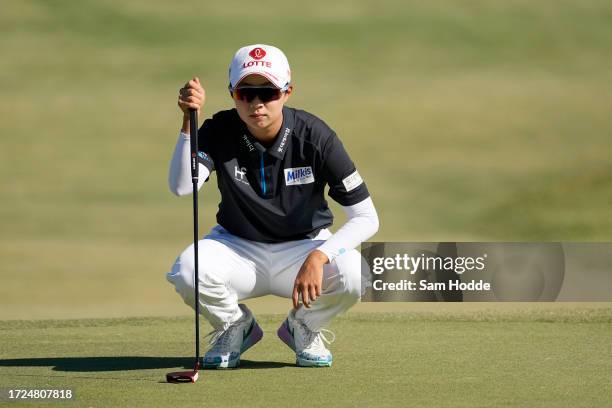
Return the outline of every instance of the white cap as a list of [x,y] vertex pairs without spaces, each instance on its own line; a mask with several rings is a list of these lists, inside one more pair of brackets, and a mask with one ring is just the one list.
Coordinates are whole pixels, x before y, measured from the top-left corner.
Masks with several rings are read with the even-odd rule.
[[230,88],[235,88],[238,83],[247,76],[253,74],[262,75],[279,88],[284,88],[291,80],[291,74],[289,64],[287,58],[281,50],[273,46],[261,44],[255,44],[240,48],[236,53],[233,58],[230,65],[229,72]]

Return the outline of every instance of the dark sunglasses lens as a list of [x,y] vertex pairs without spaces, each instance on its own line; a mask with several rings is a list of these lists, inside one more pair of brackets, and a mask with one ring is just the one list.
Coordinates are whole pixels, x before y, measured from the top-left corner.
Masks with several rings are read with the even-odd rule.
[[252,102],[257,96],[260,101],[264,103],[279,99],[281,94],[280,90],[273,88],[239,88],[234,91],[236,99],[244,101],[248,103]]
[[279,99],[281,94],[280,90],[276,89],[266,88],[261,88],[258,93],[259,97],[260,100],[265,103],[270,101]]

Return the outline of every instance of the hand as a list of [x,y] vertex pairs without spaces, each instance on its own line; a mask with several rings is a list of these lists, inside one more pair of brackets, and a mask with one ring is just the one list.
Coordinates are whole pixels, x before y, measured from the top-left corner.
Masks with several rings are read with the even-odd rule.
[[308,256],[301,267],[295,279],[292,297],[293,303],[293,307],[297,309],[299,305],[298,300],[301,293],[303,306],[310,309],[310,303],[316,300],[321,294],[323,271],[323,265],[329,261],[326,255],[322,252],[318,250],[313,250]]
[[183,112],[185,118],[189,119],[189,109],[196,109],[199,113],[205,102],[205,89],[201,86],[199,78],[195,77],[188,82],[179,90],[178,105]]

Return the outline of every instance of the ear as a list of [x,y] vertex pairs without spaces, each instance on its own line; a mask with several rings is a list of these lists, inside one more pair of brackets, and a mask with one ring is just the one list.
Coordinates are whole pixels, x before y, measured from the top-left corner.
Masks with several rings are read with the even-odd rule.
[[290,85],[285,92],[284,99],[285,103],[288,100],[291,95],[293,91],[293,87],[294,86]]

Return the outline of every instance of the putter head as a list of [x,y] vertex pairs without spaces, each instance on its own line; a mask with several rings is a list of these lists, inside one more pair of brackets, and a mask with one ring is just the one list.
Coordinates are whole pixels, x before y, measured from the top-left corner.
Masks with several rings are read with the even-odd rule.
[[198,371],[192,370],[194,371],[173,372],[166,374],[166,379],[168,383],[188,383],[186,382],[195,383],[197,380],[199,375]]
[[197,361],[193,371],[188,371],[166,373],[166,379],[168,383],[194,383],[198,380],[199,372],[199,363]]

